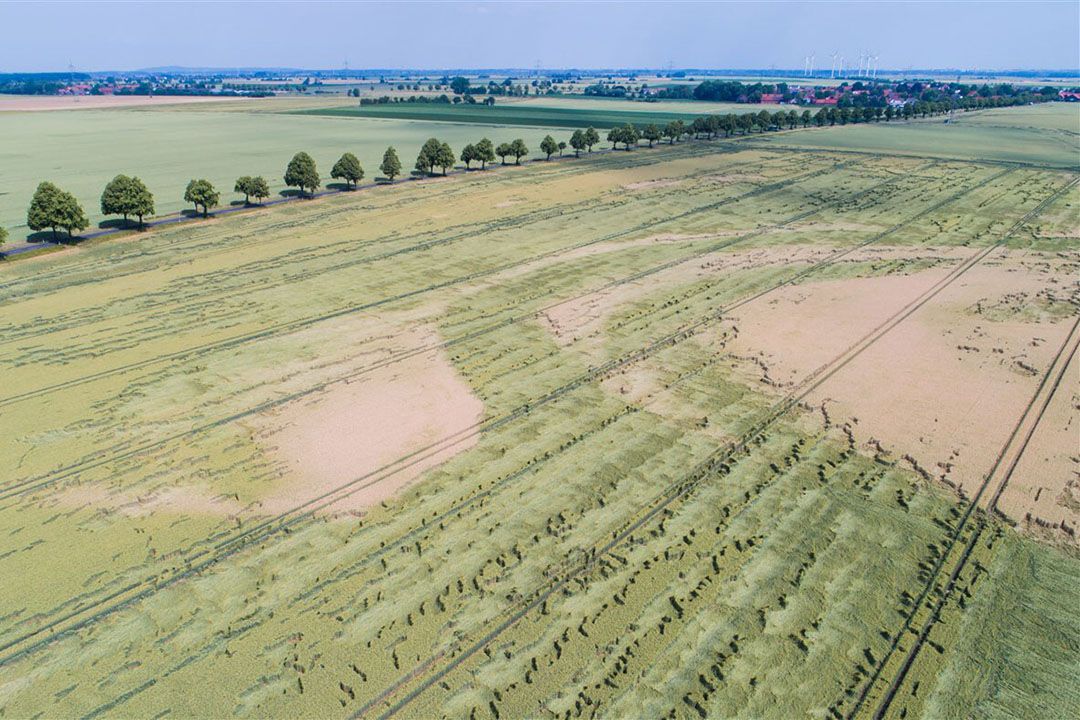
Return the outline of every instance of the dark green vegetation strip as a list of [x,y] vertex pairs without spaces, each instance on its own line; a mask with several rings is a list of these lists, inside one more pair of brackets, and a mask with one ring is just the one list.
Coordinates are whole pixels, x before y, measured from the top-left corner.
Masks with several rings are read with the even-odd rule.
[[386,119],[431,121],[491,125],[506,125],[575,128],[595,127],[599,129],[621,126],[629,122],[638,125],[655,124],[661,126],[672,120],[681,120],[688,125],[702,114],[670,111],[648,111],[636,112],[548,107],[536,107],[523,103],[490,106],[404,103],[393,103],[384,105],[376,105],[296,111],[295,114]]

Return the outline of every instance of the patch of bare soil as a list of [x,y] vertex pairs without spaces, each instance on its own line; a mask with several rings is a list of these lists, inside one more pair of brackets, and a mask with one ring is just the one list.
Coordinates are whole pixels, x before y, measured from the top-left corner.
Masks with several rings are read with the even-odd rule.
[[439,349],[368,372],[354,381],[334,384],[317,394],[278,408],[256,421],[258,441],[286,471],[286,484],[263,500],[263,510],[274,512],[286,509],[350,484],[355,491],[334,505],[333,510],[359,510],[387,499],[425,472],[475,444],[479,437],[471,431],[482,418],[483,406]]
[[782,264],[811,262],[835,251],[828,248],[802,246],[798,247],[762,247],[734,252],[723,251],[692,259],[635,281],[571,299],[545,311],[540,321],[552,334],[558,344],[565,347],[585,338],[597,336],[605,321],[621,306],[641,299],[666,287],[672,288],[715,275]]
[[93,109],[127,107],[153,107],[165,105],[218,102],[236,100],[234,98],[203,96],[38,96],[0,95],[0,112],[9,111],[34,112],[39,111]]
[[[959,278],[841,370],[806,400],[811,406],[826,403],[836,424],[850,423],[857,442],[869,450],[902,462],[930,479],[942,481],[969,495],[979,486],[1038,385],[1039,379],[1068,331],[1068,322],[987,321],[969,312],[974,301],[1021,292],[1035,292],[1048,281],[1044,274],[1027,269],[1018,257],[997,253]],[[740,337],[731,345],[734,354],[754,360],[747,374],[759,382],[764,376],[781,391],[832,359],[944,277],[949,268],[939,267],[911,274],[811,283],[784,289],[737,311],[736,323]],[[1057,458],[1044,462],[1043,473],[1067,478],[1071,466]]]
[[1046,410],[999,501],[998,508],[1008,516],[1038,530],[1051,531],[1061,539],[1074,543],[1080,542],[1078,534],[1080,519],[1080,355],[1076,355],[1066,370],[1065,378]]

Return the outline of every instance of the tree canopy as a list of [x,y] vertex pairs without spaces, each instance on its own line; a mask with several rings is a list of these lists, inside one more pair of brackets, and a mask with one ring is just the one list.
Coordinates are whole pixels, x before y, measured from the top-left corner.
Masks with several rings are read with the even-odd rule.
[[394,147],[390,145],[385,152],[379,168],[380,172],[392,182],[396,176],[400,175],[402,170],[402,165]]
[[500,158],[501,164],[506,165],[506,157],[512,154],[511,144],[507,143],[501,143],[495,150],[495,154]]
[[487,138],[482,138],[475,146],[475,155],[474,159],[481,162],[481,169],[485,168],[487,162],[494,162],[496,155],[492,141]]
[[441,168],[444,175],[450,167],[454,165],[456,158],[452,150],[448,144],[435,138],[429,138],[421,149],[416,161],[415,168],[422,173],[433,174],[436,167]]
[[667,123],[663,131],[663,136],[669,138],[669,143],[673,143],[681,137],[686,131],[685,126],[682,120],[674,120]]
[[460,76],[455,76],[450,82],[450,89],[457,95],[461,95],[469,92],[470,82],[466,77]]
[[546,159],[550,161],[550,157],[558,151],[558,142],[550,135],[546,135],[543,139],[540,144],[541,151],[547,155]]
[[575,156],[580,157],[580,151],[587,147],[585,132],[581,129],[577,129],[572,133],[569,144],[575,151]]
[[219,204],[220,196],[218,192],[209,180],[203,179],[192,179],[187,186],[184,196],[184,201],[193,203],[197,212],[201,206],[203,216],[207,218],[209,210]]
[[50,228],[56,237],[58,229],[64,229],[70,237],[77,231],[89,228],[89,223],[83,209],[74,196],[49,182],[41,182],[36,190],[28,211],[27,224],[30,229],[38,231]]
[[655,124],[649,124],[642,131],[641,136],[649,142],[650,149],[655,143],[661,139],[662,133],[659,127]]
[[263,176],[243,176],[237,179],[234,187],[234,191],[244,194],[245,198],[245,204],[250,203],[250,198],[263,199],[268,198],[270,194],[269,185]]
[[305,152],[298,152],[288,164],[284,177],[286,185],[292,187],[297,187],[303,192],[313,193],[319,187],[321,182],[315,162],[312,157]]
[[117,176],[107,184],[102,194],[100,204],[102,215],[121,214],[126,222],[130,214],[139,218],[139,226],[143,226],[143,217],[154,214],[154,201],[153,196],[143,182],[137,177],[130,177],[121,174]]
[[585,141],[588,152],[592,153],[592,148],[600,142],[600,137],[598,132],[594,127],[590,127],[585,130]]
[[607,139],[613,143],[613,150],[620,142],[624,144],[626,150],[630,150],[632,146],[636,145],[641,136],[635,125],[629,123],[619,128],[613,128],[608,134]]
[[471,168],[471,162],[474,160],[478,160],[476,147],[472,144],[467,144],[462,150],[460,158],[466,165],[467,170]]
[[354,154],[346,152],[341,157],[335,164],[332,169],[331,176],[334,179],[344,179],[347,184],[354,187],[364,176],[364,172],[358,159]]
[[520,165],[521,158],[529,153],[529,151],[526,146],[523,139],[519,138],[512,141],[509,146],[510,150],[509,154],[513,155],[515,158],[515,164]]

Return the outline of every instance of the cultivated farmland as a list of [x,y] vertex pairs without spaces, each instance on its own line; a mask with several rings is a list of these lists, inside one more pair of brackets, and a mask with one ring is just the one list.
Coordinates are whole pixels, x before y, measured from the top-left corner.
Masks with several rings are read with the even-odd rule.
[[[1076,353],[1080,338],[1080,251],[1076,240],[1079,168],[1034,154],[1021,165],[937,156],[939,124],[912,123],[910,144],[891,154],[874,144],[830,149],[812,138],[841,136],[840,129],[791,133],[777,138],[676,144],[323,198],[12,263],[0,269],[0,456],[7,461],[0,489],[1,575],[20,582],[0,584],[0,715],[383,717],[1063,717],[1080,715],[1077,455]],[[299,118],[346,129],[371,120]]]
[[465,144],[487,136],[497,144],[521,136],[535,155],[547,130],[517,127],[470,126],[417,121],[344,119],[272,112],[273,107],[293,108],[297,103],[275,100],[261,102],[205,103],[196,106],[179,105],[153,112],[130,109],[82,111],[0,113],[0,131],[6,139],[0,151],[4,171],[0,178],[0,225],[10,228],[14,236],[26,236],[26,210],[38,181],[50,180],[75,194],[87,209],[90,220],[96,225],[101,219],[97,201],[105,184],[118,173],[140,176],[155,195],[159,215],[190,208],[183,200],[184,189],[190,178],[206,177],[224,192],[223,205],[242,197],[228,192],[240,175],[264,175],[275,194],[284,189],[283,176],[286,163],[299,150],[311,153],[327,183],[333,162],[345,151],[356,153],[369,178],[374,178],[386,146],[395,145],[408,171],[424,141],[436,134],[459,152]]

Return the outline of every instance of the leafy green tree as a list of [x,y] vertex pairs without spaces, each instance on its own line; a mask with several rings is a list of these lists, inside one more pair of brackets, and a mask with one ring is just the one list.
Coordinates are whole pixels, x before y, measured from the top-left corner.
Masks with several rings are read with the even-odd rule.
[[635,125],[628,123],[618,130],[618,140],[623,142],[627,151],[631,150],[631,147],[636,146],[641,136]]
[[137,217],[139,226],[143,226],[144,217],[154,213],[154,201],[152,193],[138,177],[130,177],[123,175],[118,175],[106,185],[101,198],[101,210],[103,215],[121,214],[126,222],[131,214]]
[[592,148],[600,142],[600,138],[599,134],[595,128],[590,127],[585,130],[585,144],[590,154],[592,152]]
[[245,204],[250,204],[250,198],[261,200],[269,197],[270,193],[269,185],[264,177],[260,176],[243,176],[237,179],[234,187],[234,191],[245,195]]
[[559,156],[562,157],[563,153],[567,147],[567,142],[563,141],[559,141],[557,144],[559,152]]
[[495,154],[500,158],[502,166],[506,164],[506,157],[513,153],[510,143],[501,143],[495,150]]
[[30,229],[36,231],[51,229],[55,239],[58,229],[66,230],[69,237],[73,237],[75,231],[89,228],[89,223],[81,206],[73,195],[61,190],[51,182],[42,182],[36,190],[28,211],[27,224]]
[[802,113],[800,118],[802,126],[805,128],[808,127],[812,120],[811,110],[805,109]]
[[313,193],[320,186],[321,180],[315,162],[312,157],[305,152],[298,152],[288,164],[284,177],[285,184],[290,187],[298,187],[303,192]]
[[587,147],[586,136],[585,131],[578,129],[572,133],[569,144],[575,151],[575,156],[580,158],[580,151]]
[[442,144],[435,138],[429,138],[424,144],[418,154],[414,169],[425,174],[433,174],[438,160]]
[[434,164],[442,169],[442,174],[446,175],[448,169],[453,167],[456,161],[456,157],[448,143],[443,142],[440,145]]
[[475,155],[473,159],[481,162],[481,169],[485,169],[488,162],[494,162],[496,155],[493,143],[488,138],[482,138],[475,146]]
[[554,153],[558,151],[558,145],[554,138],[550,135],[546,135],[543,139],[540,144],[541,151],[547,155],[546,159],[549,160]]
[[8,238],[8,232],[5,227],[0,226],[0,246],[7,242]]
[[270,189],[267,180],[262,176],[253,176],[250,188],[250,195],[257,200],[261,201],[270,197]]
[[466,165],[467,170],[471,169],[471,162],[477,159],[476,154],[476,147],[472,144],[467,144],[462,150],[460,158]]
[[649,147],[652,148],[655,142],[657,142],[663,137],[662,132],[656,124],[649,123],[641,132],[641,136],[649,142]]
[[510,152],[515,158],[515,164],[520,165],[521,158],[529,153],[529,152],[522,138],[513,140],[510,144]]
[[390,146],[385,152],[379,168],[383,175],[392,182],[396,176],[400,175],[402,171],[402,166],[394,147]]
[[573,154],[577,158],[581,158],[581,151],[588,147],[588,142],[585,142],[585,132],[581,130],[575,130],[570,137],[570,147],[573,148]]
[[250,204],[251,189],[253,180],[253,176],[239,176],[234,185],[234,192],[240,193],[244,195],[244,201],[245,205]]
[[348,185],[355,186],[364,176],[364,172],[358,159],[354,154],[346,152],[341,157],[335,164],[332,169],[331,176],[334,179],[344,179]]
[[667,123],[662,133],[663,137],[669,138],[669,144],[672,144],[685,133],[685,126],[683,121],[679,120],[675,120]]
[[616,149],[618,144],[621,140],[622,133],[621,128],[612,128],[608,133],[606,138],[608,142],[612,142],[612,150]]
[[449,83],[451,90],[457,95],[461,95],[467,93],[470,87],[470,83],[467,78],[460,76],[456,76]]
[[220,197],[218,192],[208,180],[204,179],[192,179],[187,186],[184,196],[184,201],[192,203],[197,212],[201,206],[204,218],[208,216],[209,209],[216,207],[219,203]]

